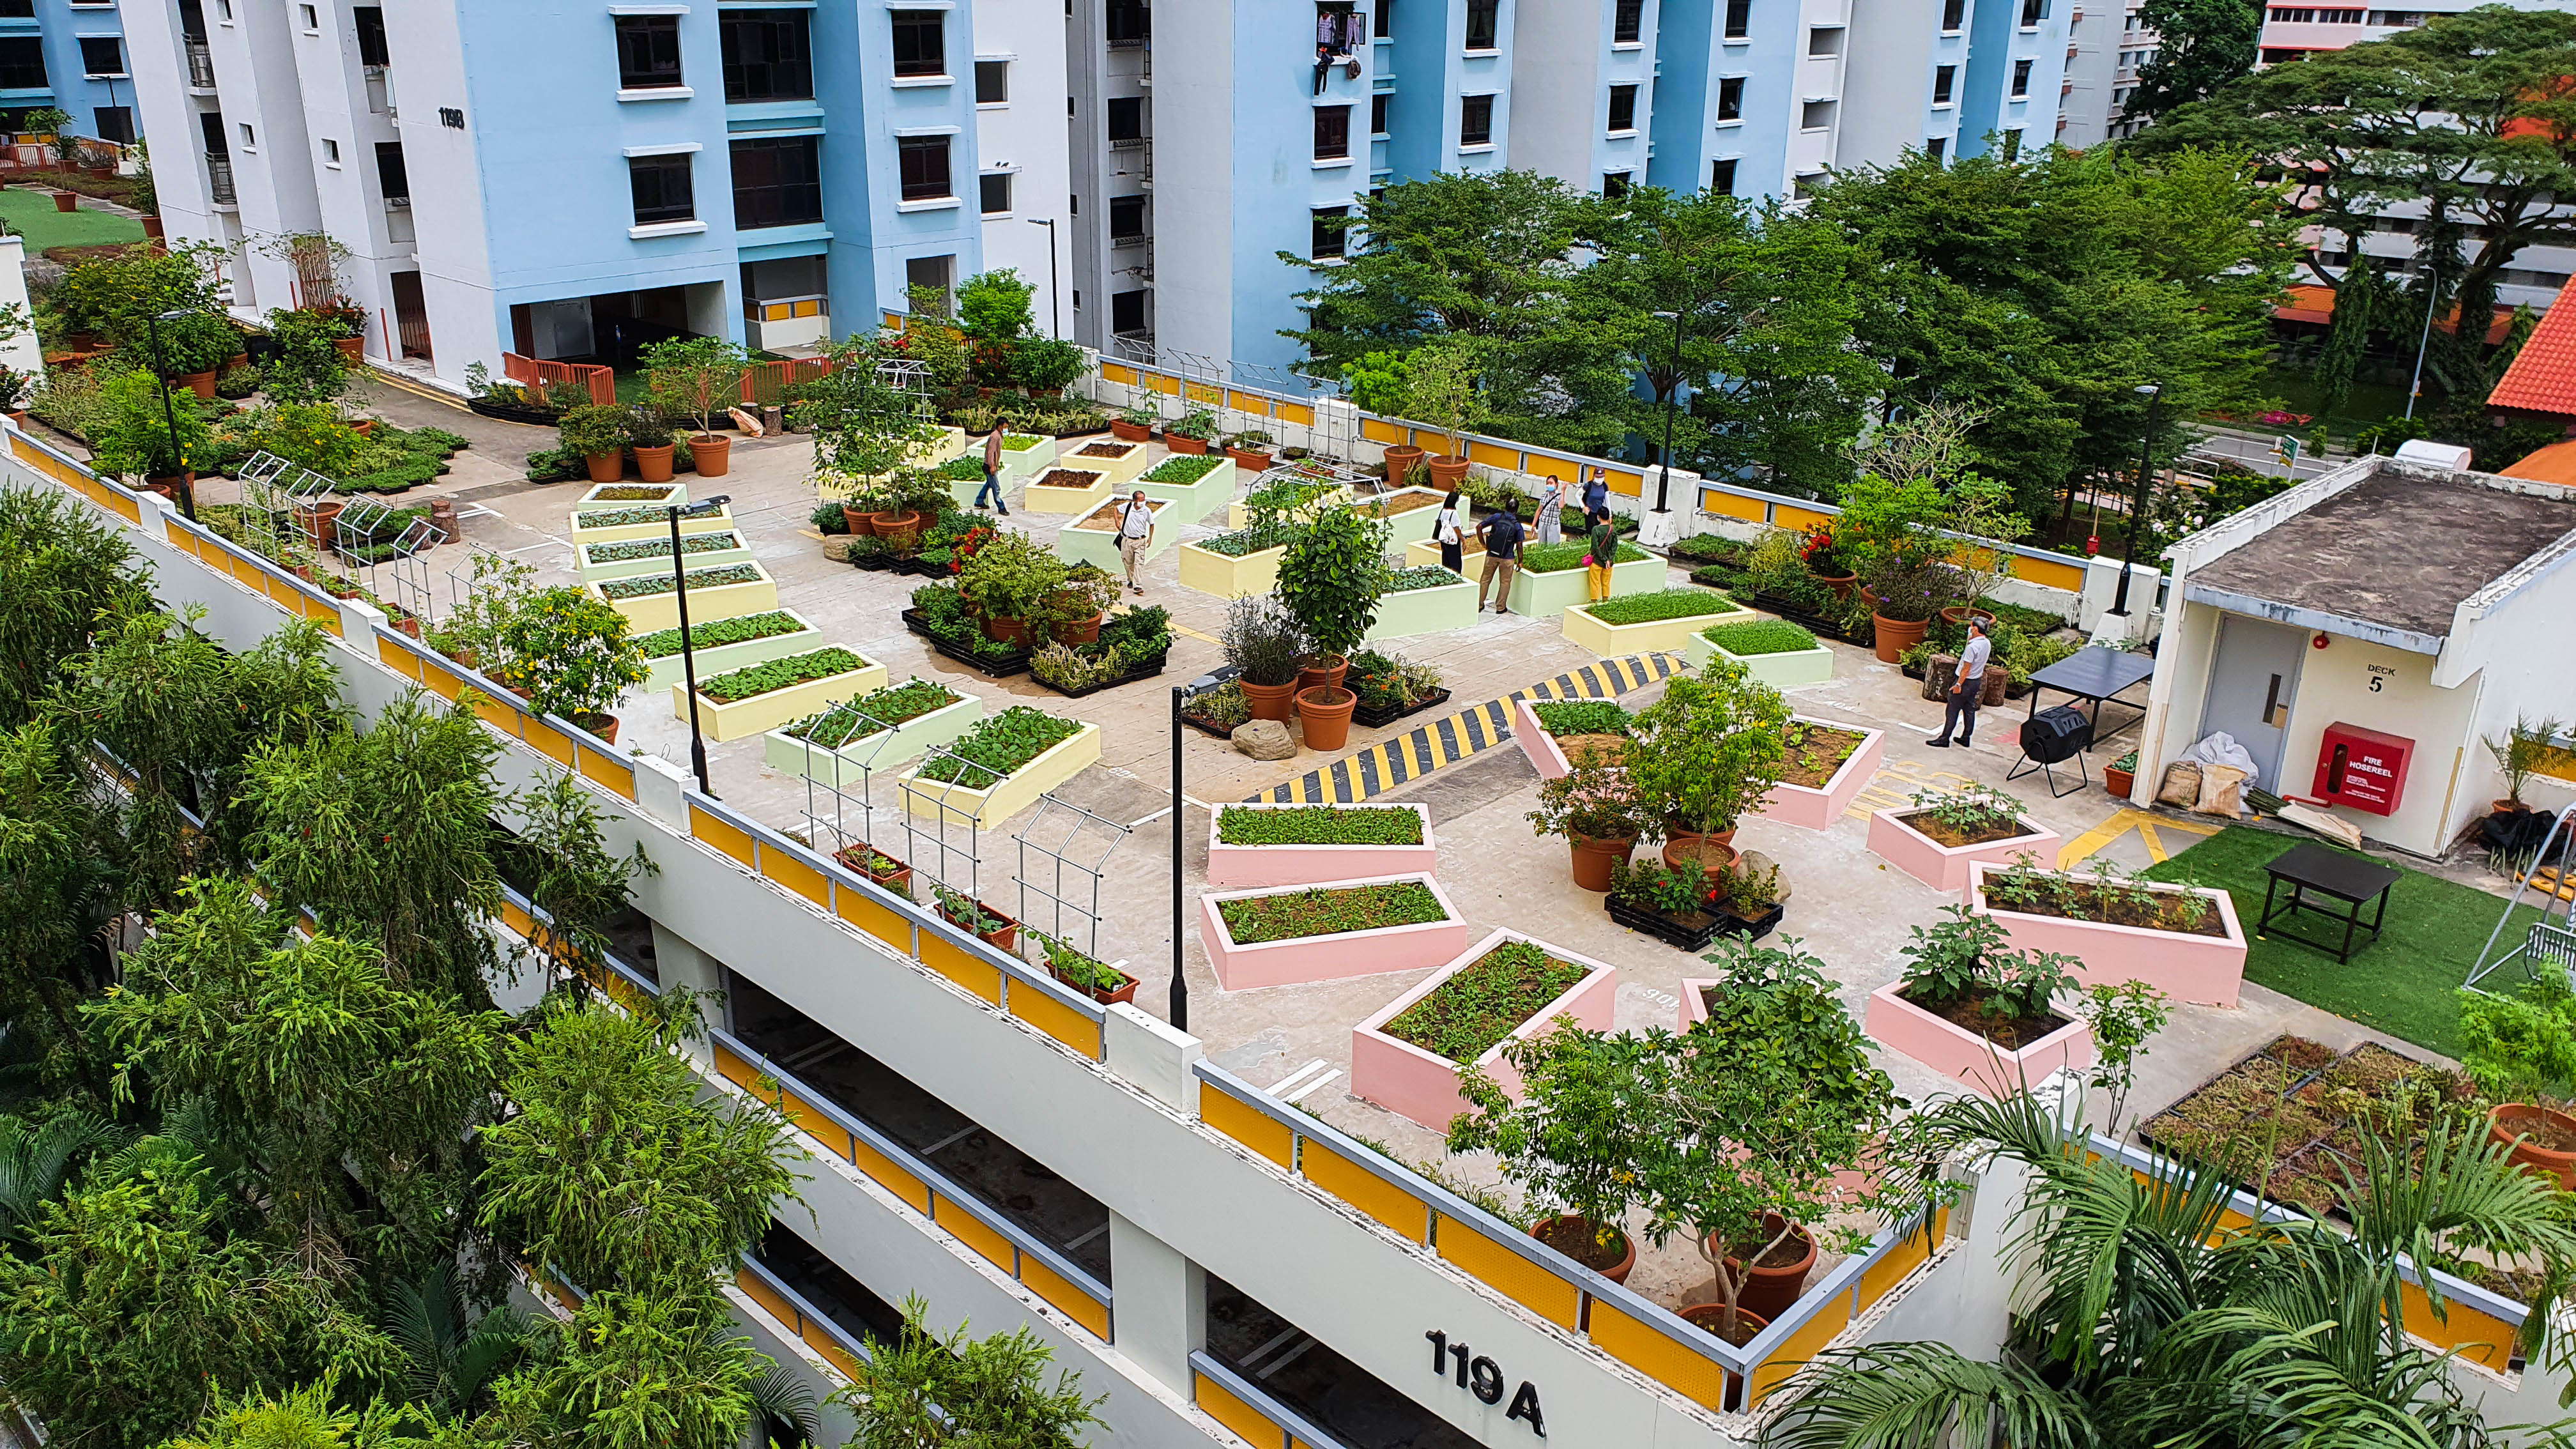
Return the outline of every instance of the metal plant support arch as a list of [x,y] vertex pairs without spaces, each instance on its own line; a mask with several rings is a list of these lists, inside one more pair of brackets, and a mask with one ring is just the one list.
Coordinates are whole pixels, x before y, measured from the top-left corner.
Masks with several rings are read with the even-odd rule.
[[[941,761],[954,762],[955,784],[970,789],[988,789],[1003,778],[989,767],[973,761],[944,745],[928,746],[915,769],[900,778],[902,824],[907,838],[906,863],[938,884],[976,898],[980,873],[979,832],[974,816],[948,803],[939,793],[925,787],[921,777]],[[963,886],[952,872],[952,862],[963,860]],[[921,823],[926,816],[932,823],[926,827]]]
[[[1096,959],[1100,885],[1106,861],[1134,828],[1115,822],[1048,792],[1040,796],[1038,812],[1013,837],[1017,847],[1016,882],[1019,888],[1018,916],[1024,928],[1035,930],[1031,898],[1047,903],[1051,920],[1042,934],[1068,943],[1073,940],[1064,927],[1068,912],[1078,919],[1083,934],[1078,948]],[[1029,858],[1033,850],[1042,858],[1048,876],[1044,885],[1032,877]],[[1076,877],[1071,886],[1082,898],[1067,894],[1067,871]]]
[[[802,769],[807,783],[805,826],[809,839],[830,833],[833,855],[854,845],[875,846],[875,814],[871,791],[876,762],[895,737],[891,725],[845,701],[800,726],[806,732],[797,740],[804,754]],[[826,746],[817,739],[842,739],[839,746]],[[849,787],[856,780],[855,799]]]
[[[2576,888],[2576,827],[2576,804],[2560,810],[2521,876],[2495,927],[2464,982],[2464,988],[2483,990],[2479,982],[2508,965],[2519,963],[2528,981],[2545,968],[2576,976]],[[2498,956],[2497,949],[2517,910],[2523,908],[2526,890],[2536,893],[2539,915],[2530,925],[2523,940]]]
[[408,516],[376,499],[364,498],[347,503],[335,520],[335,548],[342,560],[362,573],[366,590],[380,602],[392,605],[417,622],[430,616],[433,592],[427,555],[448,536],[423,516]]
[[290,569],[300,564],[310,567],[319,563],[320,543],[305,533],[297,521],[298,513],[312,507],[338,487],[334,479],[263,450],[253,453],[237,470],[241,499],[239,519],[246,545]]

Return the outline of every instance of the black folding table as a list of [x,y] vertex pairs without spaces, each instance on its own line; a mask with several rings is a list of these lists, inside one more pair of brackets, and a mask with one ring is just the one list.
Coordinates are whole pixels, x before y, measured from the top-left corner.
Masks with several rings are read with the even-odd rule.
[[[2263,938],[2278,920],[2285,927],[2303,910],[2344,923],[2340,946],[2332,946],[2284,929],[2285,938],[2334,954],[2338,962],[2349,962],[2355,929],[2368,929],[2374,942],[2379,936],[2391,888],[2401,877],[2398,871],[2373,860],[2333,849],[2314,841],[2303,841],[2267,864],[2266,898],[2256,935]],[[2308,902],[2311,893],[2341,904],[2340,911]],[[2365,926],[2358,918],[2364,905],[2376,901],[2373,919]],[[2290,897],[2275,907],[2275,893],[2285,882],[2290,888]]]
[[[2116,698],[2152,678],[2156,662],[2151,655],[2092,645],[2032,674],[2029,713],[2035,718],[2044,692],[2054,690],[2093,703],[2094,732],[2084,749],[2088,752],[2112,732],[2103,727],[2103,707],[2115,701],[2136,711],[2139,720],[2147,713],[2143,703]],[[2123,728],[2135,721],[2124,721]]]

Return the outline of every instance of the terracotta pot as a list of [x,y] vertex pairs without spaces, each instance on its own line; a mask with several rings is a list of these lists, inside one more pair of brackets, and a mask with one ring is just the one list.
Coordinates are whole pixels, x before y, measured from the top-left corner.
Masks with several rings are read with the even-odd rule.
[[1187,455],[1204,455],[1211,451],[1209,442],[1205,440],[1190,438],[1168,432],[1165,437],[1166,445],[1172,453]]
[[585,713],[571,716],[574,723],[606,743],[614,744],[617,739],[620,722],[616,715],[605,713]]
[[54,201],[57,211],[63,213],[70,213],[78,210],[80,197],[75,193],[57,191],[54,196]]
[[1431,483],[1434,488],[1444,490],[1458,489],[1465,483],[1469,470],[1469,460],[1463,456],[1448,455],[1431,457],[1428,461]]
[[[2511,798],[2491,800],[2491,814],[2497,816],[2512,816],[2527,813],[2530,808],[2522,802]],[[24,413],[16,413],[11,416],[23,421]]]
[[1898,663],[1906,650],[1921,642],[1928,631],[1929,620],[1905,621],[1892,620],[1873,612],[1874,653],[1879,662],[1893,665]]
[[1253,718],[1286,722],[1291,716],[1295,697],[1300,688],[1296,681],[1275,685],[1258,684],[1245,680],[1242,685]]
[[193,471],[176,475],[147,476],[144,481],[148,489],[165,497],[176,498],[179,485],[184,481],[193,485],[194,478]]
[[1026,619],[995,616],[984,616],[978,621],[986,637],[996,642],[1026,647],[1032,637]]
[[[1681,1309],[1679,1316],[1711,1335],[1741,1346],[1769,1326],[1769,1318],[1743,1307],[1739,1302],[1736,1318],[1737,1329],[1734,1335],[1724,1334],[1719,1326],[1727,1319],[1723,1303],[1694,1305]],[[1731,1380],[1728,1386],[1730,1401],[1736,1390],[1737,1384]]]
[[640,478],[647,482],[670,482],[674,477],[675,443],[656,446],[634,445],[633,450]]
[[1991,627],[1996,621],[1996,617],[1991,611],[1971,606],[1946,606],[1940,611],[1943,621],[1964,627],[1972,618],[1981,620]]
[[870,517],[872,533],[881,538],[892,538],[918,532],[922,525],[922,516],[917,510],[899,509],[874,512]]
[[1732,867],[1738,853],[1720,838],[1701,836],[1666,841],[1661,852],[1661,858],[1668,869],[1679,869],[1695,858],[1701,864],[1705,873],[1714,876]]
[[1356,694],[1337,685],[1299,690],[1295,698],[1307,748],[1325,752],[1336,751],[1345,747],[1356,702]]
[[250,365],[246,351],[234,354],[227,358],[219,372],[227,372]]
[[364,361],[364,339],[360,337],[345,337],[334,339],[334,346],[339,351],[346,366],[355,367],[362,365]]
[[1300,691],[1317,688],[1340,688],[1347,677],[1348,661],[1344,656],[1332,655],[1324,658],[1323,662],[1311,664],[1301,659],[1297,687]]
[[210,370],[177,376],[173,380],[174,385],[186,387],[200,399],[211,399],[216,397],[216,372]]
[[26,409],[12,409],[7,414],[8,418],[22,430],[28,426],[30,418]]
[[1256,451],[1229,446],[1225,452],[1238,468],[1256,476],[1268,470],[1272,464],[1271,454],[1265,451]]
[[[1016,949],[1018,924],[1001,917],[1006,923],[993,931],[974,931],[976,937],[1006,953]],[[942,918],[963,929],[968,923],[960,921],[942,905],[940,912]]]
[[1088,987],[1076,982],[1064,973],[1049,965],[1049,974],[1066,986],[1090,996],[1095,1002],[1103,1005],[1125,1003],[1132,1004],[1139,984],[1132,976],[1128,977],[1121,986],[1112,990],[1102,990]]
[[1667,816],[1664,825],[1664,838],[1668,844],[1713,839],[1717,844],[1731,847],[1741,825],[1735,825],[1718,832],[1704,832],[1671,816]]
[[729,454],[733,439],[727,436],[711,434],[698,434],[690,439],[695,470],[700,477],[723,477],[729,470]]
[[836,852],[835,859],[846,868],[885,889],[909,897],[913,870],[908,866],[899,866],[896,870],[882,874],[872,873],[868,866],[869,853],[865,848],[853,846]]
[[[1625,1254],[1615,1265],[1594,1270],[1614,1283],[1625,1283],[1633,1270],[1637,1257],[1633,1239],[1622,1230],[1614,1229]],[[1571,1225],[1588,1229],[1590,1225],[1587,1220],[1577,1215],[1567,1214],[1541,1220],[1530,1228],[1531,1237],[1547,1242],[1544,1230],[1561,1225]]]
[[336,538],[336,520],[345,507],[345,500],[334,498],[308,504],[298,505],[295,512],[297,522],[317,549],[329,549]]
[[[1724,1259],[1727,1276],[1744,1275],[1740,1281],[1738,1305],[1769,1320],[1777,1319],[1796,1303],[1819,1256],[1812,1238],[1804,1228],[1797,1228],[1791,1239],[1792,1249],[1802,1249],[1794,1262],[1782,1267],[1755,1266],[1747,1270],[1731,1255]],[[1763,1231],[1766,1238],[1777,1235],[1784,1223],[1776,1214],[1765,1214]]]
[[360,438],[371,437],[378,423],[376,418],[364,418],[351,424],[352,429]]
[[2105,788],[2114,798],[2129,799],[2134,783],[2134,776],[2132,771],[2106,765],[2103,772]]
[[624,474],[622,450],[613,450],[584,456],[590,482],[598,484],[606,484],[620,481]]
[[1388,482],[1391,487],[1404,487],[1414,468],[1425,461],[1427,454],[1422,448],[1407,443],[1387,447],[1384,456]]
[[853,536],[875,536],[874,520],[876,516],[874,511],[864,511],[844,504],[842,511],[848,533]]
[[1104,616],[1100,611],[1094,611],[1084,619],[1055,625],[1051,628],[1051,636],[1053,640],[1070,646],[1097,643]]
[[[2517,1136],[2548,1126],[2562,1133],[2576,1134],[2576,1117],[2535,1104],[2509,1103],[2494,1108],[2489,1115],[2491,1141],[2512,1144]],[[2576,1188],[2576,1152],[2554,1150],[2526,1140],[2511,1147],[2510,1162],[2555,1177],[2562,1188]]]
[[1151,436],[1151,425],[1132,423],[1122,420],[1113,420],[1111,426],[1113,437],[1121,441],[1132,442],[1147,442]]
[[1636,843],[1635,836],[1598,839],[1577,835],[1570,838],[1573,882],[1579,889],[1605,894],[1611,888],[1612,865],[1626,862],[1632,854]]
[[147,239],[162,239],[164,235],[162,218],[156,215],[140,218]]
[[1857,575],[1832,576],[1814,573],[1811,569],[1811,575],[1832,590],[1837,600],[1848,600],[1858,585]]
[[405,614],[391,620],[397,631],[416,640],[421,637],[422,627],[420,619],[416,616]]

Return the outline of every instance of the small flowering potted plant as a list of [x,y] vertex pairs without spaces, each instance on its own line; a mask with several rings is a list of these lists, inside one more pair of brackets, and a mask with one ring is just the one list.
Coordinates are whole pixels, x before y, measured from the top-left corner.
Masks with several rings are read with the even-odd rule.
[[627,689],[646,680],[647,668],[640,644],[631,637],[625,614],[579,586],[561,585],[536,591],[499,626],[497,644],[510,661],[508,684],[525,692],[532,705],[543,713],[570,720],[605,741],[615,742],[619,721],[607,711]]
[[1821,521],[1809,527],[1799,544],[1799,556],[1812,576],[1835,592],[1836,598],[1848,598],[1858,580],[1854,571],[1837,551],[1835,537],[1830,523]]

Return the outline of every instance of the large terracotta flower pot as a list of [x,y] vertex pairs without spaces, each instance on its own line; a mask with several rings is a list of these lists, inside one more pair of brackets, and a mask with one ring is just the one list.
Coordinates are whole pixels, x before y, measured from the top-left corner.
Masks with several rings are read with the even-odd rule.
[[1356,700],[1356,694],[1337,685],[1302,690],[1295,696],[1306,748],[1327,752],[1340,750],[1346,744]]
[[1679,870],[1695,859],[1707,875],[1714,877],[1731,868],[1739,854],[1721,837],[1692,835],[1677,839],[1668,839],[1662,848],[1661,858],[1668,869]]
[[1573,880],[1578,888],[1597,893],[1606,893],[1611,887],[1612,867],[1629,859],[1635,847],[1635,837],[1617,837],[1598,839],[1578,835],[1571,838]]
[[980,627],[987,638],[1000,643],[1023,646],[1029,644],[1031,635],[1026,619],[987,615],[980,618]]
[[1270,468],[1272,463],[1271,453],[1229,446],[1225,451],[1230,460],[1240,469],[1245,471],[1248,475],[1256,477]]
[[923,525],[923,517],[917,510],[897,509],[876,512],[870,516],[871,524],[870,532],[881,538],[896,538],[909,533],[917,533]]
[[1151,435],[1151,426],[1146,424],[1131,423],[1123,420],[1113,420],[1111,426],[1112,436],[1121,441],[1132,442],[1147,442]]
[[147,239],[162,239],[164,235],[162,218],[155,215],[141,218]]
[[723,476],[729,471],[729,456],[732,440],[729,436],[711,434],[699,434],[690,438],[695,470],[699,476],[709,478]]
[[1903,653],[1923,640],[1928,631],[1929,620],[1906,621],[1892,620],[1873,612],[1874,654],[1879,662],[1893,665],[1899,663]]
[[334,345],[340,353],[345,364],[352,367],[362,365],[364,360],[364,339],[360,337],[344,337],[334,339]]
[[1053,625],[1050,632],[1053,640],[1070,646],[1097,643],[1104,616],[1100,611],[1094,611],[1083,619]]
[[1387,447],[1384,456],[1388,482],[1391,487],[1405,486],[1414,468],[1425,461],[1427,454],[1422,448],[1409,444],[1400,444]]
[[1301,659],[1297,688],[1301,691],[1318,688],[1340,688],[1347,677],[1348,663],[1345,657],[1339,655],[1323,656],[1320,662],[1309,662]]
[[[2576,1117],[2535,1104],[2507,1103],[2489,1112],[2490,1138],[2498,1143],[2512,1143],[2516,1137],[2553,1130],[2564,1140],[2576,1141]],[[2513,1146],[2509,1158],[2515,1165],[2529,1167],[2555,1177],[2563,1188],[2576,1188],[2576,1152],[2543,1146],[2538,1141],[2523,1141]]]
[[848,533],[853,536],[875,536],[875,512],[844,505],[842,511]]
[[346,506],[345,499],[327,498],[321,501],[298,505],[295,510],[296,521],[316,549],[328,550],[336,543],[336,520]]
[[[1789,1310],[1800,1297],[1806,1279],[1819,1257],[1813,1239],[1803,1227],[1794,1230],[1789,1246],[1795,1260],[1779,1267],[1753,1266],[1748,1270],[1731,1254],[1724,1259],[1724,1270],[1731,1278],[1741,1274],[1738,1305],[1773,1321]],[[1778,1234],[1784,1222],[1775,1214],[1766,1214],[1763,1229],[1765,1240]]]
[[78,193],[57,191],[54,195],[54,202],[58,212],[69,213],[77,211],[80,198]]
[[669,482],[674,478],[675,443],[656,446],[635,445],[633,450],[640,478],[647,482]]
[[1241,683],[1253,718],[1286,722],[1291,716],[1298,687],[1296,680],[1276,685],[1258,684],[1246,680]]
[[623,478],[623,450],[611,450],[584,456],[590,482],[600,484],[616,483]]
[[606,743],[614,744],[617,739],[620,722],[616,715],[605,713],[572,715],[574,723]]
[[1588,1220],[1577,1215],[1568,1214],[1543,1219],[1529,1229],[1532,1236],[1589,1267],[1614,1283],[1625,1283],[1637,1262],[1634,1241],[1624,1231],[1612,1228],[1621,1257],[1609,1266],[1594,1267],[1595,1254],[1569,1250],[1565,1244],[1571,1239],[1575,1248],[1583,1248],[1594,1235],[1594,1227]]
[[1830,575],[1819,573],[1811,569],[1810,574],[1833,592],[1837,600],[1848,600],[1858,585],[1857,576],[1852,574]]
[[199,399],[211,399],[216,397],[217,373],[210,370],[178,376],[172,380],[174,385],[187,387]]
[[1191,438],[1167,432],[1164,440],[1171,453],[1187,455],[1203,455],[1211,452],[1211,444],[1206,440]]
[[1468,458],[1456,455],[1432,456],[1428,461],[1432,487],[1447,491],[1460,488],[1467,478],[1470,465]]

